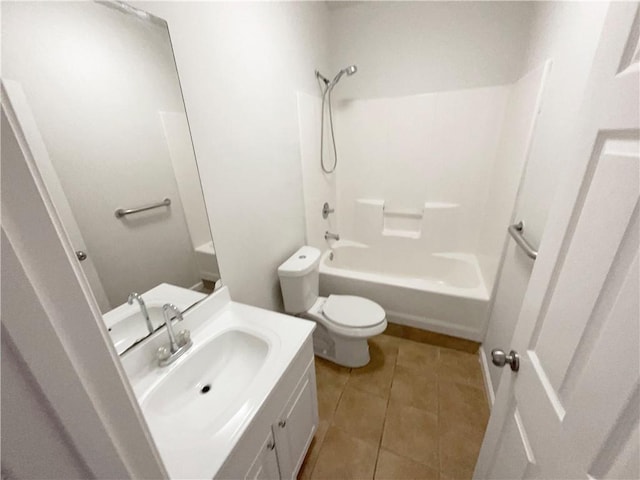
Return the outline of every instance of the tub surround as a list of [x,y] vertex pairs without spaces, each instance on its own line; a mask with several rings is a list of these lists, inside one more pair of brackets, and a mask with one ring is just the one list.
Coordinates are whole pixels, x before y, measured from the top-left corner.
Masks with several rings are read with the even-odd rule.
[[220,279],[220,275],[213,241],[209,241],[201,245],[200,245],[195,248],[195,256],[198,267],[199,275],[203,281],[215,282]]
[[[423,239],[437,239],[449,245],[440,251],[473,251],[483,216],[484,203],[489,194],[490,177],[501,135],[505,109],[511,88],[510,84],[491,87],[446,91],[399,97],[346,100],[341,103],[335,117],[336,129],[341,132],[339,149],[343,160],[337,174],[338,231],[345,238],[371,243],[359,237],[358,225],[361,199],[384,201],[384,212],[408,212],[423,213],[423,220],[419,220]],[[387,230],[395,230],[391,215],[382,215]]]
[[[278,456],[276,467],[285,477],[297,473],[317,425],[317,409],[311,340],[314,323],[231,301],[228,289],[224,286],[186,314],[180,327],[190,330],[194,346],[171,366],[163,368],[157,366],[156,350],[167,343],[167,335],[163,328],[149,339],[123,356],[122,362],[165,465],[172,478],[244,477],[251,468],[263,468],[274,465],[267,454],[277,448]],[[259,371],[249,386],[221,411],[212,412],[215,418],[202,420],[202,428],[195,428],[187,422],[169,425],[164,417],[153,412],[148,401],[156,388],[184,363],[197,354],[209,341],[228,331],[246,332],[266,342],[269,350]],[[289,423],[288,431],[276,426],[292,412],[298,414]],[[275,441],[275,447],[266,448],[261,441],[268,437]],[[291,392],[305,401],[290,406]],[[282,412],[283,405],[291,411]]]
[[[508,240],[506,228],[512,223],[520,179],[524,171],[550,65],[548,61],[532,69],[512,84],[389,98],[347,99],[338,104],[335,114],[336,129],[341,133],[339,148],[343,161],[331,180],[320,178],[311,132],[319,121],[312,116],[318,113],[314,99],[298,95],[300,132],[308,243],[324,251],[333,249],[334,262],[325,258],[321,264],[320,295],[348,294],[369,297],[386,309],[389,322],[476,341],[483,338],[505,244]],[[323,201],[335,202],[336,215],[324,220],[319,213]],[[342,242],[328,243],[319,234],[330,228],[340,234]],[[357,244],[366,248],[357,252]]]

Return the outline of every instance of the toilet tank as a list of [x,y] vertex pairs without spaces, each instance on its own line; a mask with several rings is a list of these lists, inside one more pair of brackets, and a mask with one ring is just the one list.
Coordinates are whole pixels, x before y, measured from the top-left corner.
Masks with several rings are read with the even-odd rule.
[[321,253],[318,249],[308,246],[303,246],[290,257],[278,268],[278,273],[284,302],[285,312],[292,314],[298,314],[307,311],[314,303],[318,297],[319,287],[319,262]]

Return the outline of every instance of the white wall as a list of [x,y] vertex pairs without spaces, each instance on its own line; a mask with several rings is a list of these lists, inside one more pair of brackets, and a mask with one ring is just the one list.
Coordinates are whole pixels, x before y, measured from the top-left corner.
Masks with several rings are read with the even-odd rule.
[[276,267],[305,242],[304,210],[296,91],[318,95],[314,69],[327,69],[327,10],[323,2],[222,2],[218,3],[194,2],[145,2],[136,4],[168,21],[181,81],[208,212],[216,247],[222,280],[229,287],[234,300],[272,309],[282,309],[282,302]]
[[365,98],[403,96],[445,90],[457,90],[510,83],[519,78],[524,58],[532,8],[531,2],[352,2],[341,2],[331,8],[330,36],[331,70],[322,72],[331,79],[339,69],[354,63],[359,69],[356,75],[344,80],[335,91],[336,98]]
[[67,435],[63,427],[30,374],[19,354],[11,343],[7,334],[3,330],[1,351],[2,359],[1,368],[2,410],[2,478],[38,478],[44,475],[48,478],[90,478],[92,475]]
[[[526,170],[516,206],[514,218],[523,219],[526,225],[525,235],[534,246],[538,245],[543,233],[546,219],[556,188],[556,180],[561,177],[564,161],[572,144],[571,134],[583,96],[586,83],[606,12],[608,2],[541,2],[535,4],[532,34],[524,68],[528,70],[549,58],[554,62],[546,83],[542,106],[531,145]],[[508,350],[532,268],[532,261],[525,258],[523,252],[510,241],[507,248],[486,336],[482,348],[484,355],[488,356],[493,348]],[[501,370],[490,365],[490,373],[494,391],[497,391]]]
[[[159,111],[184,111],[166,28],[93,2],[12,2],[2,5],[3,54],[2,59],[3,77],[20,82],[22,86],[50,156],[112,307],[124,302],[131,291],[143,292],[163,282],[189,287],[199,282],[192,248],[170,160]],[[129,208],[158,201],[169,196],[173,202],[172,207],[118,220],[114,215],[116,208]]]

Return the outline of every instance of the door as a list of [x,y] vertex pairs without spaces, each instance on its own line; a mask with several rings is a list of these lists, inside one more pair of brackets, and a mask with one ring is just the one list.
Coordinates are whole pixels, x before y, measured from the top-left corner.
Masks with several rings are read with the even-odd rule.
[[296,477],[316,430],[318,422],[318,414],[315,375],[314,365],[312,361],[287,402],[277,421],[273,426],[276,442],[277,455],[282,479],[291,479]]
[[278,465],[278,460],[275,449],[275,442],[273,434],[271,430],[269,430],[268,434],[262,445],[258,454],[252,464],[249,470],[245,476],[245,480],[278,480],[280,477],[280,473]]
[[639,275],[640,119],[639,94],[640,20],[637,3],[619,2],[610,4],[586,93],[575,147],[567,169],[569,173],[553,204],[521,310],[511,345],[489,346],[518,351],[520,363],[517,373],[505,367],[474,475],[475,479],[490,478],[639,478],[639,429],[640,377]]
[[102,313],[112,310],[90,254],[87,250],[86,245],[72,211],[49,156],[45,145],[21,86],[18,82],[7,80],[2,80],[2,92],[21,127],[41,176],[63,223],[65,230],[74,249],[77,258],[90,285]]

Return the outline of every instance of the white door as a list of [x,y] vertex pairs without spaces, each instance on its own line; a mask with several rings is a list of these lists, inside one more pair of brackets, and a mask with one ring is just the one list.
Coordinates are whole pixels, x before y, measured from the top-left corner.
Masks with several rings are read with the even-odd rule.
[[291,479],[296,477],[303,462],[318,425],[318,412],[314,362],[312,362],[299,382],[279,416],[277,421],[273,426],[280,473],[282,479]]
[[275,449],[275,442],[273,434],[271,430],[269,430],[267,437],[264,441],[259,452],[246,475],[245,476],[245,480],[276,480],[280,478],[280,473],[278,465],[278,460]]
[[[4,79],[2,83],[2,94],[7,101],[7,107],[12,109],[16,118],[19,123],[37,166],[44,181],[47,190],[63,223],[66,232],[89,283],[102,313],[111,310],[106,294],[86,245],[58,177],[56,173],[22,88],[18,82]],[[80,253],[85,253],[84,259]]]
[[520,359],[519,372],[505,368],[473,478],[544,478],[549,479],[640,478],[639,454],[640,362],[639,248],[640,146],[639,44],[640,22],[637,3],[619,2],[610,5],[585,97],[574,154],[567,160],[569,175],[560,188],[551,210],[511,345],[489,345],[518,352]]

